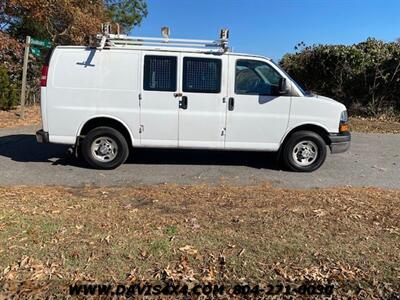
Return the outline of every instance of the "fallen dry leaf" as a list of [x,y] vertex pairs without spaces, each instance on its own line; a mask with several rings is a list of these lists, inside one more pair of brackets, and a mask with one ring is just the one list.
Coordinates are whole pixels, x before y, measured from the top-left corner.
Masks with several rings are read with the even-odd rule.
[[178,249],[180,250],[180,251],[188,255],[195,256],[198,252],[199,251],[192,246],[188,245],[185,246]]

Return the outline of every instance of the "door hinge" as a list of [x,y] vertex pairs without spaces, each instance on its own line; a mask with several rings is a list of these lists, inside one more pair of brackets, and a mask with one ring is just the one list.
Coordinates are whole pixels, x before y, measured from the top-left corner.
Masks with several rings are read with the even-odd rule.
[[140,93],[138,94],[139,106],[141,106],[142,94]]
[[144,126],[143,125],[139,125],[139,132],[140,134],[144,132]]
[[226,134],[226,128],[223,128],[221,132],[221,136],[225,136]]

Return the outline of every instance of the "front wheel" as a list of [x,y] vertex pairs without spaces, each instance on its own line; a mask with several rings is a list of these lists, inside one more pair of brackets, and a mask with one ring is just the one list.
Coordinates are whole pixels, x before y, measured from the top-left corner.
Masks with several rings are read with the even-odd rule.
[[128,157],[129,154],[129,150],[127,142],[124,136],[118,131],[109,127],[99,127],[90,131],[83,140],[82,145],[82,154],[85,160],[93,167],[99,169],[114,169],[124,163]]
[[299,131],[292,134],[287,141],[283,151],[283,161],[286,166],[293,171],[306,172],[311,172],[318,169],[324,162],[326,158],[327,151],[325,142],[322,137],[318,134],[314,132],[310,131]]

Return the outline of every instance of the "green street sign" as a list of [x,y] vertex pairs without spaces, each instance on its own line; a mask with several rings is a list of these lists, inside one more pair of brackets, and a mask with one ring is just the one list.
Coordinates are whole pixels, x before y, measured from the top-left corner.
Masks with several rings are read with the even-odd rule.
[[52,49],[52,45],[50,41],[48,40],[41,40],[33,39],[32,37],[30,44],[36,46],[50,49],[51,47]]
[[31,52],[34,56],[39,57],[41,56],[41,50],[38,48],[32,47],[31,50]]

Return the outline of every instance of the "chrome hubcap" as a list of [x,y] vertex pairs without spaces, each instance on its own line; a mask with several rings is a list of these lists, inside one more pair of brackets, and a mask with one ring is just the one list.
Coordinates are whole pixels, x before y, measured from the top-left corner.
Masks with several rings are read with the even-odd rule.
[[92,142],[91,149],[92,156],[97,160],[101,162],[109,162],[115,159],[117,155],[118,151],[118,147],[117,144],[112,138],[108,137],[99,137]]
[[293,149],[292,156],[294,161],[300,166],[308,166],[315,162],[317,158],[318,154],[318,148],[317,146],[314,142],[306,140],[308,141],[302,141],[297,144]]

